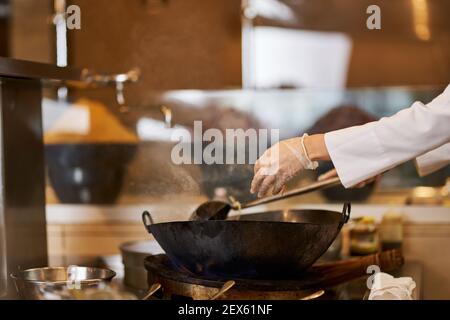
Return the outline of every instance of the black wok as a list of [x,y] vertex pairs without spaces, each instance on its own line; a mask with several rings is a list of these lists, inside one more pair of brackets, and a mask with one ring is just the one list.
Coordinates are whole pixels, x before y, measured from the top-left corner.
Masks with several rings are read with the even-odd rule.
[[213,278],[231,279],[246,278],[269,279],[293,279],[299,276],[301,272],[311,266],[328,248],[337,236],[343,224],[348,221],[351,209],[350,204],[345,204],[342,213],[333,211],[319,210],[300,210],[278,211],[243,215],[232,217],[227,220],[189,221],[162,223],[153,224],[149,212],[144,212],[142,218],[147,231],[152,234],[164,250],[174,265],[197,275]]

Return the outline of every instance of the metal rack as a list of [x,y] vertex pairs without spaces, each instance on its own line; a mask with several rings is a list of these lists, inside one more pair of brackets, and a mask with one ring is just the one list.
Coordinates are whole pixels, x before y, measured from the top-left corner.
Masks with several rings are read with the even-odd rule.
[[44,80],[44,85],[48,86],[65,87],[65,88],[70,87],[81,89],[108,87],[114,88],[116,101],[119,106],[119,110],[122,112],[128,112],[129,108],[126,103],[124,92],[126,84],[136,83],[140,80],[140,68],[134,68],[124,73],[112,74],[100,74],[88,69],[82,69],[77,80],[64,79],[55,81],[54,79],[50,79]]
[[128,112],[129,108],[126,104],[124,93],[125,85],[128,83],[134,83],[138,81],[140,77],[140,71],[138,68],[134,68],[125,73],[106,75],[96,74],[88,70],[83,70],[82,75],[84,82],[91,86],[111,86],[115,87],[116,101],[119,106],[119,110],[122,112]]
[[39,79],[44,86],[67,87],[71,87],[81,89],[105,87],[114,87],[116,100],[122,112],[127,112],[129,108],[126,105],[126,100],[124,94],[124,89],[127,84],[135,83],[139,81],[141,73],[139,68],[134,68],[124,73],[112,74],[101,74],[89,69],[81,69],[70,67],[61,67],[40,63],[9,59],[0,57],[0,76],[34,78]]

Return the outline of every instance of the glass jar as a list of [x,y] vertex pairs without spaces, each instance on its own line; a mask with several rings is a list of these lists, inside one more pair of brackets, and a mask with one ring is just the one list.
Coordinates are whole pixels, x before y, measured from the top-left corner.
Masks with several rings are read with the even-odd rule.
[[380,225],[380,237],[382,250],[401,249],[402,245],[403,235],[403,218],[402,214],[391,209],[383,215],[382,221]]
[[372,254],[378,252],[379,248],[379,237],[378,230],[376,226],[375,221],[373,217],[363,217],[356,220],[351,228],[350,233],[350,255],[365,255]]

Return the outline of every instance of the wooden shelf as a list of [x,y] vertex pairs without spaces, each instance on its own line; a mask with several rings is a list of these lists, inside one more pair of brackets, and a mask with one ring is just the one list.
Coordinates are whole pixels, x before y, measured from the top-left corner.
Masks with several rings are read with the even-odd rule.
[[70,67],[59,67],[55,65],[36,62],[26,61],[0,57],[0,77],[6,77],[19,78],[43,80],[68,81],[82,81],[83,70]]

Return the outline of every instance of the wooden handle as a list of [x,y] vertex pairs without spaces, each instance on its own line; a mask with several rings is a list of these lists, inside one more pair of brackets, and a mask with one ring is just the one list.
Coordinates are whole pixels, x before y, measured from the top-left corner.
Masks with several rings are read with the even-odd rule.
[[385,251],[375,254],[333,262],[320,263],[315,265],[310,269],[313,271],[324,271],[328,270],[331,271],[335,268],[344,268],[350,266],[354,268],[358,267],[365,270],[368,266],[373,265],[378,265],[381,269],[385,269],[388,271],[400,266],[404,263],[404,259],[400,250],[394,249],[396,250],[391,250]]
[[362,257],[334,262],[330,262],[317,264],[311,267],[307,272],[308,275],[315,284],[324,287],[328,287],[343,283],[360,277],[373,275],[371,273],[367,273],[367,268],[372,265],[375,265],[379,267],[381,272],[391,271],[400,268],[404,263],[404,259],[400,250],[390,250]]

